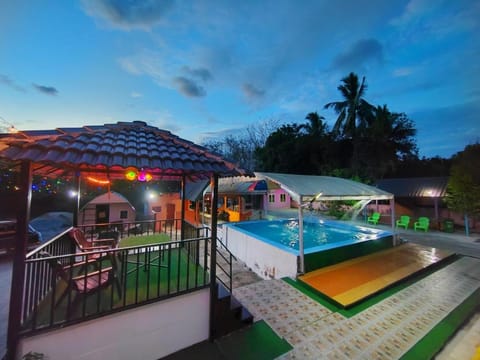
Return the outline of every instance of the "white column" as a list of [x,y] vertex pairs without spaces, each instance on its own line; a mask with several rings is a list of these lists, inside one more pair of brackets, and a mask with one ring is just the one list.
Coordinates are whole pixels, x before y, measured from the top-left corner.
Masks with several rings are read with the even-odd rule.
[[304,249],[303,228],[303,210],[301,201],[300,199],[299,206],[299,227],[298,225],[299,232],[299,267],[298,272],[299,274],[303,274],[305,273],[304,262]]

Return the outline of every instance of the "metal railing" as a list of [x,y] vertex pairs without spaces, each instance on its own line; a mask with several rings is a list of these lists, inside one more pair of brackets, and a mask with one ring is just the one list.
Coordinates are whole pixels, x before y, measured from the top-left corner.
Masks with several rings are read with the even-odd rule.
[[[217,262],[216,267],[217,269],[216,274],[216,278],[231,294],[233,289],[233,261],[238,259],[231,253],[227,246],[217,237],[217,245],[216,250],[217,258],[216,256]],[[200,228],[202,235],[210,239],[211,229],[206,226],[201,228]]]
[[[152,220],[128,222],[122,222],[103,223],[84,225],[80,225],[78,226],[88,238],[93,239],[99,237],[112,235],[119,236],[119,238],[123,238],[131,236],[144,235],[152,235],[162,233],[168,235],[172,241],[181,240],[181,227],[182,223],[181,219],[172,219],[170,220]],[[188,239],[192,237],[184,237]]]
[[[76,323],[197,290],[208,286],[210,282],[209,265],[209,240],[204,229],[184,224],[184,237],[196,236],[196,238],[175,241],[181,238],[180,231],[167,230],[167,234],[171,234],[172,241],[142,246],[108,249],[78,253],[68,235],[69,229],[27,255],[25,266],[25,279],[22,303],[22,335],[30,334],[49,329]],[[141,222],[143,233],[151,235],[170,228],[163,221]]]
[[54,327],[58,327],[82,321],[190,292],[208,286],[209,278],[207,259],[207,238],[201,238],[143,246],[111,249],[74,254],[53,256],[45,252],[40,252],[37,256],[26,260],[26,272],[24,292],[22,302],[23,306],[22,317],[22,335]]

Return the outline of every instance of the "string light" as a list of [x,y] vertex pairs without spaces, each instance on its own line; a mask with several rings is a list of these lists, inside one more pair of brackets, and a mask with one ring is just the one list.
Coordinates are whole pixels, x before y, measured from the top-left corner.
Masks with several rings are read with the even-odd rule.
[[141,170],[142,171],[138,172],[134,169],[127,169],[127,171],[125,174],[125,178],[130,181],[139,180],[137,181],[143,182],[147,182],[153,180],[153,176],[149,173],[145,171]]
[[87,179],[87,180],[96,184],[103,185],[108,185],[110,184],[110,180],[105,180],[97,179],[93,177],[88,176]]

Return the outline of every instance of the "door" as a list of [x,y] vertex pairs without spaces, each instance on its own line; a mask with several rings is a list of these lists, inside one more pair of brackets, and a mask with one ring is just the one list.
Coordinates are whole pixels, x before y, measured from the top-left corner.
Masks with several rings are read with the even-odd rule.
[[96,214],[95,223],[98,224],[102,224],[109,223],[109,208],[110,208],[109,204],[100,204],[96,205]]
[[171,225],[172,224],[173,224],[175,217],[175,204],[171,203],[167,203],[169,204],[166,204],[166,222]]

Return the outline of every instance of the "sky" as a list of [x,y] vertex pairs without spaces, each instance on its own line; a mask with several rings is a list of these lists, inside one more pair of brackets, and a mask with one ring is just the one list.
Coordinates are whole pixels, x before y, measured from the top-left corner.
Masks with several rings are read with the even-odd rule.
[[141,120],[197,143],[227,134],[241,134],[246,127],[259,125],[272,120],[281,123],[306,123],[305,116],[314,111],[325,117],[329,126],[333,126],[337,114],[323,106],[329,102],[342,100],[337,88],[342,78],[353,72],[361,78],[365,75],[368,88],[364,99],[374,105],[387,105],[391,111],[406,113],[417,128],[417,142],[420,157],[449,157],[480,139],[480,0],[363,0],[330,1],[326,0],[247,0],[243,1],[223,0],[178,1],[174,0],[14,0],[0,0],[0,127],[4,132],[10,124],[21,130],[48,129]]

